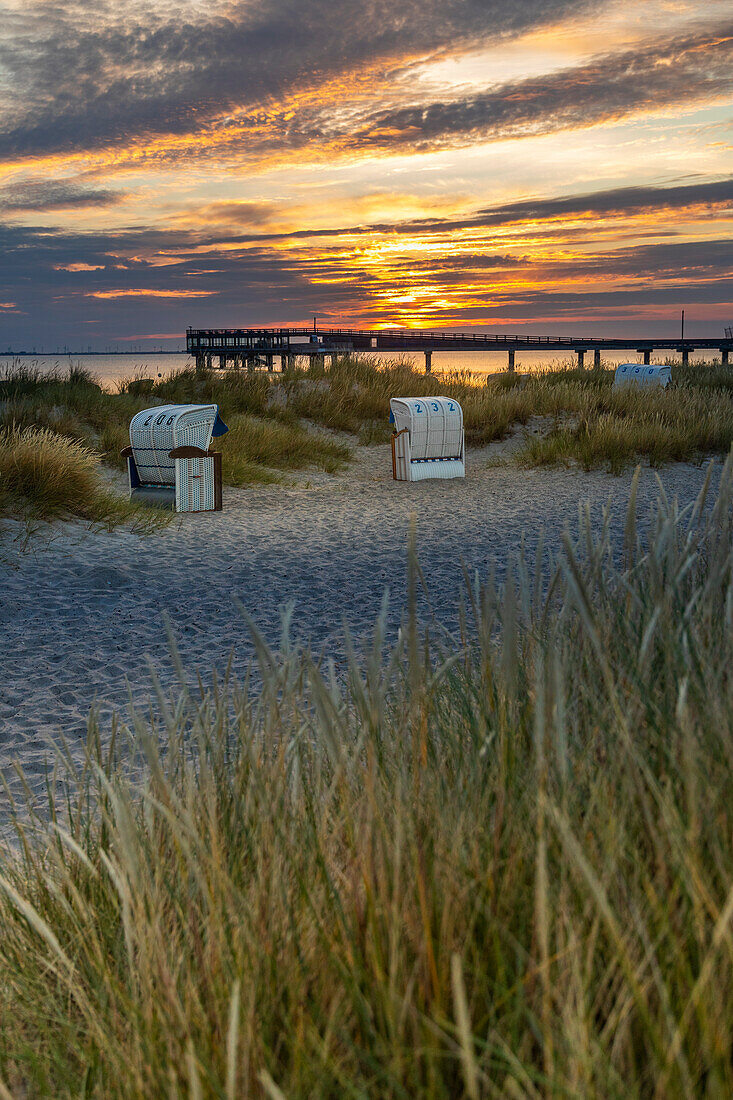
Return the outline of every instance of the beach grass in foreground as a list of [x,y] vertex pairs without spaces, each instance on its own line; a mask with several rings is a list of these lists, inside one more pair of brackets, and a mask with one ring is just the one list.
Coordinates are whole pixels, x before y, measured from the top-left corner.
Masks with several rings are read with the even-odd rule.
[[352,646],[342,670],[289,642],[287,615],[277,652],[254,631],[260,688],[233,674],[209,689],[181,687],[159,698],[160,718],[137,712],[104,743],[92,717],[85,768],[59,757],[50,807],[37,817],[19,805],[14,838],[0,856],[0,1088],[2,1096],[378,1097],[715,1097],[733,1094],[733,464],[729,458],[715,494],[708,481],[696,504],[681,512],[664,494],[638,525],[633,481],[621,556],[611,551],[608,515],[598,523],[582,510],[579,529],[555,561],[518,559],[505,587],[467,579],[462,637],[449,638],[416,615],[419,568],[410,554],[409,605],[398,641],[386,644],[380,619],[365,650]]

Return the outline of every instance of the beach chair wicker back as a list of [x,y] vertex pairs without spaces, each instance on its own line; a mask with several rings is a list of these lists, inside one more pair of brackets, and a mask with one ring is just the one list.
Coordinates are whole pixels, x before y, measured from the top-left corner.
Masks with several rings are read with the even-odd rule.
[[465,476],[463,415],[461,405],[453,399],[438,396],[421,398],[395,398],[390,401],[391,419],[396,427],[393,442],[393,473],[397,480],[422,480],[428,478],[446,478]]
[[172,449],[185,446],[194,446],[206,452],[210,445],[218,413],[217,405],[163,405],[137,413],[130,423],[130,441],[136,466],[141,482],[152,485],[176,486],[176,471],[175,460],[169,456]]
[[642,387],[666,387],[671,377],[671,367],[667,365],[657,365],[633,363],[619,364],[615,372],[614,385],[631,384]]

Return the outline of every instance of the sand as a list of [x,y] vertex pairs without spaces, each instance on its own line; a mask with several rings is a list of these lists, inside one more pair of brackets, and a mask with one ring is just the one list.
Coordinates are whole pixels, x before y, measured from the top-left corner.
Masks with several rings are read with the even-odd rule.
[[[433,609],[440,624],[454,631],[464,563],[483,576],[492,566],[500,579],[523,539],[530,551],[542,527],[548,547],[558,549],[564,528],[575,530],[580,502],[588,501],[595,516],[610,498],[613,516],[612,537],[620,544],[631,476],[569,469],[521,469],[491,464],[513,443],[470,452],[465,481],[426,481],[414,485],[392,482],[388,446],[358,448],[355,465],[335,477],[307,471],[285,485],[225,490],[223,513],[179,516],[172,526],[143,536],[124,528],[109,533],[66,522],[45,526],[25,542],[20,525],[6,522],[0,533],[0,610],[3,644],[0,683],[0,771],[9,776],[15,759],[22,763],[33,789],[42,794],[49,740],[63,734],[73,747],[83,742],[90,706],[97,705],[105,730],[115,707],[125,709],[129,695],[141,704],[151,691],[150,660],[167,686],[175,679],[160,613],[168,611],[186,669],[223,670],[231,656],[238,676],[253,653],[248,628],[234,601],[238,598],[270,641],[278,640],[282,606],[294,604],[293,634],[339,656],[343,621],[357,637],[369,629],[378,613],[385,588],[390,590],[390,629],[398,626],[406,595],[406,544],[411,512],[416,515],[419,557],[429,584]],[[666,492],[684,503],[695,498],[705,477],[705,467],[677,464],[658,472]],[[639,498],[640,515],[657,495],[656,471],[642,471]]]

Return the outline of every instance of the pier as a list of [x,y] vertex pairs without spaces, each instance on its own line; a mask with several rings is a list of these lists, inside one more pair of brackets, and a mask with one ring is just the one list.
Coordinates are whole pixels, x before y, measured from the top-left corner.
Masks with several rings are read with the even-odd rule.
[[733,345],[733,333],[728,328],[723,337],[699,339],[637,338],[586,338],[446,332],[441,331],[328,329],[302,327],[297,328],[187,329],[187,352],[195,358],[197,367],[242,368],[253,370],[261,366],[272,372],[277,357],[281,371],[287,370],[298,356],[336,357],[355,352],[401,352],[424,354],[426,374],[431,372],[433,352],[445,351],[470,353],[506,351],[508,372],[514,372],[517,351],[560,351],[576,355],[579,369],[585,368],[585,357],[592,352],[594,368],[600,365],[602,352],[631,351],[643,355],[643,363],[649,363],[654,352],[671,351],[681,355],[683,365],[687,363],[691,352],[703,350],[719,351],[723,365],[728,365]]

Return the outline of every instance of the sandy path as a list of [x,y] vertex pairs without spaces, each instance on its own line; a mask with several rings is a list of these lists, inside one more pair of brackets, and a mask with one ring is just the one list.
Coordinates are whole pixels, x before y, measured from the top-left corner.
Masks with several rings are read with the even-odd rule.
[[[12,758],[19,758],[36,785],[43,787],[44,738],[61,730],[72,741],[83,737],[89,708],[96,700],[104,716],[127,702],[128,680],[135,699],[146,697],[151,683],[145,658],[153,659],[167,684],[172,674],[160,612],[169,611],[186,667],[223,668],[233,648],[235,667],[242,668],[251,652],[247,629],[232,600],[238,597],[270,639],[278,637],[281,606],[295,602],[294,632],[319,647],[327,642],[336,650],[343,619],[357,635],[369,627],[377,614],[385,587],[391,589],[391,625],[398,623],[405,596],[406,537],[411,512],[416,512],[419,556],[429,582],[433,606],[442,622],[454,628],[463,557],[469,569],[484,573],[493,562],[500,577],[524,535],[531,548],[541,527],[549,547],[557,547],[564,527],[576,528],[579,502],[589,500],[596,511],[611,497],[616,539],[621,537],[631,473],[620,477],[574,470],[525,470],[487,465],[499,448],[469,454],[469,474],[464,482],[393,483],[388,447],[361,448],[353,468],[335,477],[308,473],[292,485],[225,491],[223,513],[182,517],[171,527],[143,537],[124,530],[91,533],[74,524],[59,524],[36,535],[25,550],[12,541],[13,524],[0,535],[0,612],[3,639],[0,684],[0,766],[6,773]],[[706,474],[702,468],[679,464],[660,472],[666,491],[683,502],[694,499]],[[639,510],[656,494],[655,474],[647,468],[641,478]]]

